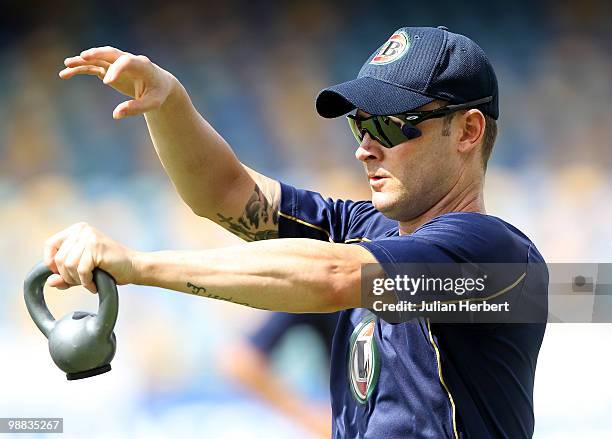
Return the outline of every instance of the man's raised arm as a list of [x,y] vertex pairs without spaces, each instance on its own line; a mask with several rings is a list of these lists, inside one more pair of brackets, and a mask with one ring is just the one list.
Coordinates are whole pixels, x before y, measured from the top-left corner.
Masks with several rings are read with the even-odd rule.
[[78,55],[65,60],[66,69],[60,71],[60,78],[67,79],[79,74],[95,75],[107,85],[132,98],[118,105],[113,112],[113,117],[117,119],[144,114],[155,149],[164,168],[182,199],[197,215],[209,218],[243,239],[250,241],[278,237],[278,211],[280,200],[280,184],[276,181],[251,170],[240,162],[228,144],[198,112],[193,105],[185,89],[175,77],[143,56],[138,56],[110,47],[100,47],[87,50]]

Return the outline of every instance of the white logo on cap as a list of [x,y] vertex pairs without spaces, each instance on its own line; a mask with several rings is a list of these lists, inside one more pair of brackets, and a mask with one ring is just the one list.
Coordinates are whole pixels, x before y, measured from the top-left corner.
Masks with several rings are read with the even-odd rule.
[[393,34],[383,45],[370,62],[370,64],[379,65],[384,65],[395,61],[405,54],[410,46],[410,42],[407,34],[403,31],[398,31]]

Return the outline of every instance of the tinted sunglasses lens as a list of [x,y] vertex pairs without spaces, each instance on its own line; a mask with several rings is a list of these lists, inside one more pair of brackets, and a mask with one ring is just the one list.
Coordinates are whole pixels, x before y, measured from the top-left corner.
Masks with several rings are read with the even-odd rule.
[[351,131],[359,144],[361,142],[363,138],[360,127],[360,121],[356,120],[355,118],[351,116],[347,116],[347,118]]
[[377,121],[377,117],[372,117],[364,119],[359,119],[352,115],[348,115],[347,118],[352,132],[356,139],[360,144],[363,139],[365,131],[373,138],[387,148],[394,146],[389,143],[384,134],[380,130],[380,126]]
[[398,119],[386,116],[377,116],[375,122],[381,135],[385,140],[387,144],[384,146],[390,147],[395,146],[410,139],[410,138],[406,136],[402,129],[403,122]]
[[350,114],[347,118],[353,134],[358,142],[363,141],[363,133],[366,132],[385,147],[390,148],[411,139],[418,137],[421,133],[418,129],[408,122],[404,122],[391,116],[374,116],[364,119],[360,119]]

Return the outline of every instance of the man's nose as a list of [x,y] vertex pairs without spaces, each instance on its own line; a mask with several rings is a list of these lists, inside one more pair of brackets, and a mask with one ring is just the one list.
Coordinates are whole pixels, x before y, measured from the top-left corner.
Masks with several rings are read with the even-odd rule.
[[383,153],[383,147],[366,132],[360,144],[355,153],[355,157],[360,161],[365,162],[373,160],[381,160]]

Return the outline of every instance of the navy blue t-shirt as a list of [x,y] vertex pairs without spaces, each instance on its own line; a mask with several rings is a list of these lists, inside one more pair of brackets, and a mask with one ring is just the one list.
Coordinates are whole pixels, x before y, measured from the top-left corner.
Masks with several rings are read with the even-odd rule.
[[[533,388],[536,364],[545,329],[545,323],[435,323],[424,317],[415,317],[404,323],[391,324],[366,309],[353,309],[340,312],[333,342],[330,386],[332,403],[334,438],[523,438],[532,436],[534,427]],[[450,213],[439,216],[423,225],[410,235],[399,236],[398,223],[387,218],[375,209],[371,203],[324,199],[320,194],[281,184],[282,192],[278,235],[282,238],[297,237],[326,240],[331,242],[363,245],[382,264],[422,262],[468,262],[528,264],[545,262],[533,243],[516,228],[496,217],[475,213]],[[547,272],[540,270],[530,272],[527,268],[514,287],[520,296],[525,290],[546,294],[548,283]]]

